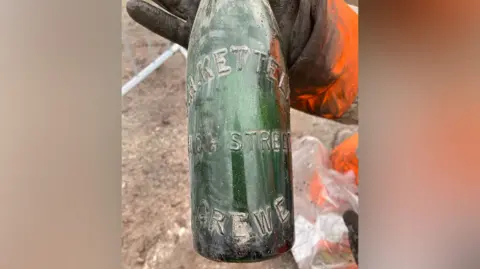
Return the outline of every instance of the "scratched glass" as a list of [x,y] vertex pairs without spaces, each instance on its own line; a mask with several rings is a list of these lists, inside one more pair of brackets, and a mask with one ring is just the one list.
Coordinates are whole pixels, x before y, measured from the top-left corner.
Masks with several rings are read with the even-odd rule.
[[192,223],[194,246],[197,252],[207,258],[218,261],[235,262],[248,262],[259,261],[275,257],[290,250],[294,242],[290,123],[289,85],[278,27],[268,2],[260,0],[202,0],[193,27],[189,45],[187,71],[187,94],[191,195]]

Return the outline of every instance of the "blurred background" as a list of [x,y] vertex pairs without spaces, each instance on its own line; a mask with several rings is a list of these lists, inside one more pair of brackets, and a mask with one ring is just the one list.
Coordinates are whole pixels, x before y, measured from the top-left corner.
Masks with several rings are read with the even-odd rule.
[[[122,211],[123,224],[122,247],[123,265],[125,269],[151,269],[155,268],[178,269],[203,268],[207,269],[224,268],[297,268],[290,252],[277,259],[255,264],[223,264],[209,261],[196,254],[193,248],[190,229],[190,220],[187,142],[187,122],[185,102],[185,72],[186,58],[179,52],[177,52],[123,97],[122,114]],[[150,32],[132,20],[125,11],[126,0],[122,0],[122,84],[124,84],[173,45],[169,41]],[[291,119],[292,129],[292,141],[306,135],[317,137],[326,147],[331,148],[339,142],[337,137],[343,137],[357,130],[358,126],[346,125],[327,120],[316,118],[292,109]],[[357,6],[358,0],[348,2]]]

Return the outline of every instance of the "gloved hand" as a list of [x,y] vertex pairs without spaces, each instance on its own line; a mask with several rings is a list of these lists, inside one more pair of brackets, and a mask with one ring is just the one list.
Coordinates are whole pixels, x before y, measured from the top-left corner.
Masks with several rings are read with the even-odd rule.
[[[291,106],[304,112],[318,116],[333,119],[338,119],[345,114],[356,119],[339,119],[345,123],[357,123],[356,112],[347,111],[351,108],[356,109],[356,105],[351,106],[356,100],[358,88],[358,15],[342,0],[269,0],[270,4],[280,28],[289,71],[291,94]],[[127,10],[130,16],[137,22],[152,31],[186,48],[187,47],[192,26],[200,0],[152,0],[168,12],[154,6],[142,0],[130,0],[127,4]]]

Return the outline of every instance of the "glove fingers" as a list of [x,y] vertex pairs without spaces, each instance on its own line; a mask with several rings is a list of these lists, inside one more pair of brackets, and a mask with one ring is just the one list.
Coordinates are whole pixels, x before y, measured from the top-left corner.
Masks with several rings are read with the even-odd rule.
[[131,18],[135,21],[151,31],[165,38],[186,48],[187,48],[191,28],[188,23],[142,0],[129,0],[127,3],[127,11]]

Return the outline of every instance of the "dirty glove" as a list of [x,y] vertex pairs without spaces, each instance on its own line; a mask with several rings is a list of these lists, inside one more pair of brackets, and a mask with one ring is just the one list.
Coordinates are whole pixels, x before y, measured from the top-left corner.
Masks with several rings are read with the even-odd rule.
[[[338,120],[344,123],[357,123],[356,102],[358,87],[358,15],[342,0],[269,0],[270,4],[279,26],[285,48],[287,63],[289,71],[291,94],[291,107],[318,116]],[[153,32],[166,38],[186,48],[200,0],[153,0],[161,9],[142,0],[130,0],[127,4],[127,10],[130,16],[137,22]]]

